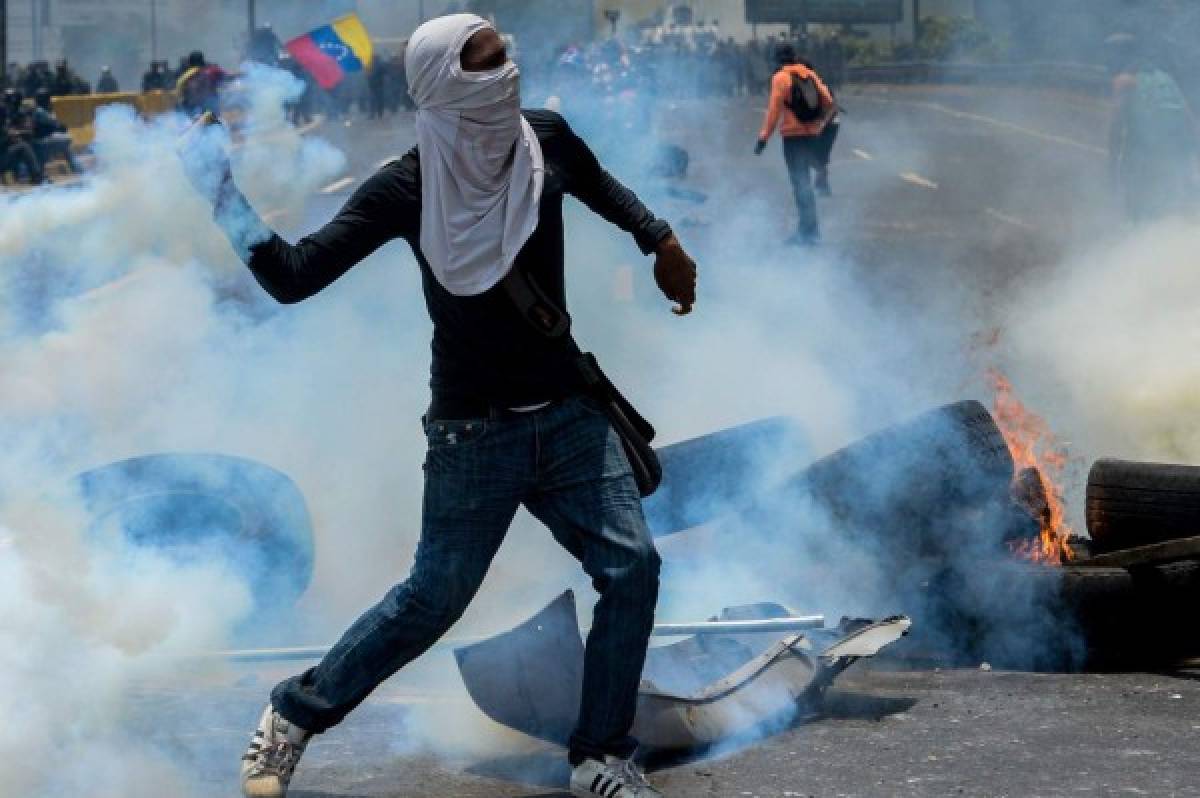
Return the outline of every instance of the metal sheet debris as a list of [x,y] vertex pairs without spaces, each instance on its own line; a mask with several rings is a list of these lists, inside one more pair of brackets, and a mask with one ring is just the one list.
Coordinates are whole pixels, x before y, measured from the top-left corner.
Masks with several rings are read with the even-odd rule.
[[[650,649],[639,690],[639,701],[633,732],[646,748],[672,750],[705,747],[818,709],[825,690],[839,674],[857,659],[874,656],[879,650],[907,634],[912,622],[902,615],[879,621],[844,619],[835,629],[813,628],[800,633],[733,632],[691,635],[684,640]],[[568,590],[535,616],[507,633],[458,649],[455,653],[465,686],[478,707],[495,722],[544,740],[564,745],[573,727],[580,705],[584,650],[573,595]],[[795,615],[776,603],[726,609],[715,623],[733,624],[732,629],[754,629],[753,621],[788,619]]]

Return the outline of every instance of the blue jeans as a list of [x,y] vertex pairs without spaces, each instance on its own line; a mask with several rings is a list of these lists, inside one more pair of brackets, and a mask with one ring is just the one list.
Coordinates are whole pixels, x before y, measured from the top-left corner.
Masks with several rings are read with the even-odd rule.
[[798,215],[798,233],[807,240],[815,242],[819,237],[819,230],[816,200],[812,180],[812,170],[821,166],[820,143],[818,137],[804,136],[783,137],[783,149],[787,168],[792,187]]
[[578,723],[569,743],[571,761],[608,754],[628,758],[637,745],[629,735],[657,597],[660,561],[647,528],[632,471],[612,426],[590,399],[572,398],[528,414],[465,421],[426,419],[427,453],[421,534],[411,575],[356,621],[317,666],[276,686],[271,703],[287,720],[311,732],[322,732],[339,722],[389,676],[432,646],[460,617],[476,593],[521,503],[549,528],[556,540],[580,561],[600,595],[586,646],[581,707]]

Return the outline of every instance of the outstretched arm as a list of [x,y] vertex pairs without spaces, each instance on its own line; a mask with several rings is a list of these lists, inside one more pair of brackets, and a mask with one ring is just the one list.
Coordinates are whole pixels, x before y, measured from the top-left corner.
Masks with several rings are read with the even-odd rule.
[[658,286],[667,298],[679,305],[672,310],[678,315],[688,314],[695,301],[696,265],[684,250],[666,222],[658,218],[646,208],[636,195],[604,169],[586,143],[567,127],[565,132],[567,157],[570,165],[569,191],[592,210],[611,223],[632,234],[643,254],[656,254],[654,274]]
[[213,202],[215,220],[262,287],[277,301],[287,304],[299,302],[321,291],[384,243],[403,234],[406,220],[417,219],[417,202],[411,192],[406,192],[397,164],[389,164],[360,187],[333,220],[316,232],[291,245],[267,226],[236,186],[227,159],[209,144],[194,142],[181,152],[189,176],[199,191]]

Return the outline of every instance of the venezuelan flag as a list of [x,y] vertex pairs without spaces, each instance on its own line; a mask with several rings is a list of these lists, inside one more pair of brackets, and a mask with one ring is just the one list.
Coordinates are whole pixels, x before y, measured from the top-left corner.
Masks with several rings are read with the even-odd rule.
[[366,30],[358,16],[352,13],[341,17],[333,22],[287,42],[284,48],[311,73],[321,87],[328,90],[338,85],[348,73],[361,71],[370,66],[373,55],[372,45]]

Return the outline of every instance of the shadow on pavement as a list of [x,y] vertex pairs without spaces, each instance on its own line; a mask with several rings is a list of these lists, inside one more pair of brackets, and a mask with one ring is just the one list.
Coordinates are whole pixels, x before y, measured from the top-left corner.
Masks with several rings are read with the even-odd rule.
[[868,719],[877,720],[886,716],[906,712],[918,703],[915,699],[879,696],[840,690],[831,690],[826,695],[819,713],[802,710],[787,717],[767,719],[757,732],[741,738],[729,740],[717,745],[688,750],[653,752],[645,758],[645,767],[649,772],[703,761],[731,754],[774,736],[823,719],[844,720]]
[[539,798],[556,798],[570,795],[562,788],[569,783],[570,771],[563,749],[550,749],[484,760],[465,769],[467,773],[477,776],[560,790],[558,792],[547,794],[539,794]]
[[878,720],[886,716],[902,713],[907,711],[917,704],[917,699],[905,697],[887,697],[841,690],[831,690],[826,696],[821,717],[827,719],[858,720]]

